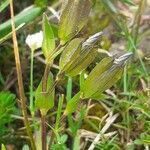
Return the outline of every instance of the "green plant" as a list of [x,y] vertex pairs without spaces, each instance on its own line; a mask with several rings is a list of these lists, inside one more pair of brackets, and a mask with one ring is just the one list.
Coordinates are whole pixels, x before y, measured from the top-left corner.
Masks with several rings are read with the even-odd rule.
[[0,138],[8,132],[10,131],[7,128],[7,124],[8,124],[12,121],[14,120],[12,118],[11,115],[12,114],[16,111],[15,103],[15,99],[17,97],[13,94],[9,92],[0,92]]
[[[96,46],[97,42],[100,38],[102,33],[97,33],[87,39],[83,38],[73,38],[83,27],[88,17],[89,11],[81,12],[81,20],[83,14],[84,20],[79,21],[80,17],[76,18],[76,16],[81,9],[78,8],[85,6],[89,10],[90,1],[82,1],[69,1],[66,5],[62,13],[60,20],[59,30],[60,46],[58,45],[58,48],[55,49],[55,43],[53,34],[50,26],[47,22],[47,20],[43,19],[43,29],[44,36],[42,49],[46,60],[46,67],[44,75],[42,81],[40,91],[39,88],[36,91],[35,103],[37,107],[41,110],[41,114],[42,122],[42,140],[43,144],[42,149],[46,149],[46,140],[45,129],[43,125],[45,121],[45,117],[49,109],[52,109],[53,105],[52,106],[54,100],[49,97],[52,93],[53,89],[54,89],[56,84],[50,84],[48,83],[49,79],[49,71],[51,66],[53,62],[54,57],[52,57],[57,51],[59,47],[61,47],[62,54],[60,57],[60,69],[56,78],[57,83],[65,74],[71,77],[75,76],[87,68],[91,64],[94,59],[95,55],[92,54],[96,52]],[[98,97],[96,93],[100,94],[108,88],[112,86],[120,77],[123,69],[124,63],[128,58],[131,54],[126,55],[122,56],[116,60],[112,58],[107,58],[105,59],[96,66],[86,80],[84,81],[83,86],[84,88],[79,92],[71,99],[69,92],[67,97],[68,101],[66,108],[64,112],[64,116],[72,113],[77,110],[77,106],[79,102],[81,97],[84,98],[92,98]],[[99,87],[100,88],[94,87],[95,82],[98,82],[98,83]],[[73,20],[71,20],[71,15],[75,15]],[[68,119],[71,121],[71,115]],[[50,79],[51,83],[52,83],[52,79]],[[101,81],[105,83],[99,83]],[[92,91],[91,95],[89,91]],[[97,96],[93,96],[94,93]],[[90,85],[93,84],[93,87]],[[39,95],[41,95],[39,99]],[[108,63],[107,60],[108,59]]]
[[[140,22],[145,4],[145,0],[142,0],[139,4],[138,10],[134,19],[133,25],[129,27],[126,17],[121,14],[118,5],[122,7],[132,7],[136,5],[132,0],[93,0],[67,0],[69,1],[62,0],[62,7],[60,8],[60,1],[52,1],[52,8],[47,0],[35,0],[35,6],[29,8],[27,12],[22,11],[19,15],[14,16],[12,0],[10,0],[11,19],[2,24],[0,30],[1,34],[0,38],[0,42],[5,50],[8,43],[4,43],[12,34],[19,91],[14,88],[19,94],[19,100],[23,117],[21,117],[25,124],[25,129],[19,127],[20,134],[25,136],[19,136],[19,138],[23,137],[27,143],[21,145],[22,149],[40,149],[44,150],[51,149],[55,150],[68,149],[78,150],[79,149],[101,149],[105,150],[110,149],[127,149],[132,150],[139,146],[146,147],[149,143],[149,128],[150,124],[149,119],[150,115],[148,99],[149,95],[149,71],[145,60],[136,52],[143,35],[140,35]],[[24,44],[21,40],[17,42],[16,33],[25,23],[28,24],[43,13],[47,7],[47,11],[43,15],[43,19],[37,26],[36,31],[42,28],[41,32],[30,35],[26,38],[26,43],[30,49],[29,56],[26,61],[30,58],[30,69],[21,66],[21,62],[24,55]],[[11,122],[10,114],[14,112],[14,103],[12,102],[15,98],[12,94],[1,92],[0,95],[0,103],[2,107],[0,110],[0,135],[6,134],[5,125]],[[123,54],[113,55],[113,52],[109,53],[109,50],[114,43],[119,42],[118,50],[120,45],[125,47]],[[3,75],[3,70],[0,70],[0,88],[10,81]],[[8,5],[8,1],[4,1],[0,7],[0,12],[4,11]],[[25,72],[30,75],[28,84],[28,77],[24,77],[25,85],[23,81],[22,71]],[[45,64],[38,67],[37,57]],[[113,32],[107,33],[108,25],[113,28]],[[60,18],[55,9],[61,9]],[[132,62],[127,64],[128,59],[132,56]],[[7,99],[10,95],[10,98],[4,103],[1,99]],[[38,50],[42,50],[42,53],[39,58]],[[53,13],[51,22],[49,11]],[[108,129],[108,138],[105,137],[105,133]],[[29,88],[29,98],[26,92]],[[5,106],[10,111],[5,111]],[[18,39],[22,39],[19,33]],[[58,21],[57,25],[52,24]],[[19,55],[19,48],[22,50]],[[29,100],[29,111],[28,108],[28,98]],[[82,132],[88,133],[85,136]],[[35,32],[35,28],[30,30]],[[133,130],[137,126],[136,131]],[[135,55],[139,56],[136,59]],[[27,131],[27,136],[24,132]],[[90,136],[88,140],[87,135]],[[58,20],[55,19],[56,15]],[[44,72],[41,71],[45,68]]]

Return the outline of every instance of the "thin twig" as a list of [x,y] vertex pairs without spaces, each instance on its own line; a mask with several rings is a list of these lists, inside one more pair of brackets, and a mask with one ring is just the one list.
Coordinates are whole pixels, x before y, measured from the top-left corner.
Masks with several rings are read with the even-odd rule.
[[23,84],[22,73],[20,61],[19,52],[17,39],[15,30],[14,17],[13,4],[12,0],[9,0],[10,5],[11,17],[12,32],[12,36],[14,49],[15,60],[16,64],[17,76],[19,89],[19,93],[21,102],[21,106],[24,119],[24,125],[25,123],[27,133],[30,139],[32,150],[36,150],[36,148],[33,137],[32,133],[28,119],[26,105],[26,98],[25,96]]
[[30,111],[32,116],[34,117],[34,108],[33,95],[33,69],[34,59],[33,55],[34,57],[34,50],[31,50],[31,54],[30,63]]

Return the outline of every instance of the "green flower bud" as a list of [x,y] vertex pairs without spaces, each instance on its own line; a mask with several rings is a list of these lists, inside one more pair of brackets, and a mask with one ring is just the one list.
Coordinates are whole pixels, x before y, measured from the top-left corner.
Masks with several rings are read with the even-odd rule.
[[68,45],[63,52],[61,57],[60,60],[60,71],[61,73],[64,72],[69,76],[74,76],[78,74],[83,70],[87,68],[93,61],[95,58],[96,53],[96,49],[94,47],[99,40],[102,34],[102,32],[99,32],[90,37],[84,42],[82,44],[83,38],[82,40],[76,39],[72,40]]
[[87,98],[95,98],[95,99],[103,92],[109,88],[115,83],[119,80],[122,74],[124,66],[126,61],[131,55],[131,53],[126,53],[128,54],[125,54],[116,59],[114,59],[110,57],[105,58],[98,64],[96,66],[92,71],[87,78],[81,91],[84,93],[84,97]]

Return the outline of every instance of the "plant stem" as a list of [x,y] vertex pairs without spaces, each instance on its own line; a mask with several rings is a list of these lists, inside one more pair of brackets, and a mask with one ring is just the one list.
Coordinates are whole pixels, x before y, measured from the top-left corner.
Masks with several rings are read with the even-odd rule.
[[137,45],[137,42],[139,33],[139,29],[142,15],[145,9],[146,4],[146,0],[141,0],[139,4],[139,6],[135,16],[134,19],[133,27],[131,32],[134,40],[135,45]]
[[31,50],[31,55],[30,68],[30,111],[32,116],[34,116],[34,109],[33,96],[33,63],[34,59],[33,54],[34,56],[34,50]]
[[[41,132],[42,147],[42,150],[46,150],[47,141],[46,140],[46,127],[45,118],[46,114],[41,111],[41,125],[42,131],[41,129],[42,134]],[[51,65],[51,63],[47,63],[45,69],[42,81],[42,92],[47,92],[47,84],[48,76],[50,71]]]
[[125,64],[124,71],[123,79],[124,81],[124,93],[127,93],[127,66]]
[[49,146],[48,146],[50,150],[51,148],[51,146],[53,143],[55,136],[56,135],[59,133],[59,128],[61,117],[62,110],[64,98],[64,95],[62,95],[59,97],[57,113],[55,124],[54,130],[53,128],[52,133],[50,139]]
[[51,56],[55,55],[55,52],[56,54],[57,52],[62,46],[63,45],[58,45],[58,47],[54,50],[53,54],[48,57],[46,61],[47,62],[46,65],[43,77],[42,87],[42,91],[45,92],[47,91],[47,85],[48,75],[50,71],[51,65],[53,61],[53,59],[59,54],[60,53],[57,54],[56,55],[56,56],[54,56],[54,58],[53,57]]
[[21,102],[21,106],[24,119],[24,123],[27,131],[27,133],[30,139],[32,150],[36,150],[36,148],[32,133],[28,119],[26,107],[26,99],[24,91],[23,82],[22,75],[22,71],[20,61],[19,52],[17,39],[15,30],[14,17],[13,4],[12,0],[9,0],[10,6],[11,18],[12,34],[13,43],[14,49],[15,60],[17,73],[18,84],[19,88],[19,93]]
[[46,150],[46,127],[45,118],[46,120],[45,115],[41,114],[41,125],[42,131],[41,129],[42,134],[41,132],[42,146],[42,150]]
[[[47,82],[51,66],[51,65],[53,61],[53,59],[48,59],[47,57],[47,61],[43,77],[42,82],[42,92],[47,92],[48,91],[47,86]],[[43,114],[41,111],[41,120],[42,134],[41,138],[42,140],[42,150],[46,150],[46,143],[47,145],[46,140],[46,131],[45,116],[47,114]],[[62,46],[60,45],[54,50],[56,51]],[[51,89],[50,92],[52,92]],[[54,86],[55,88],[55,83]]]

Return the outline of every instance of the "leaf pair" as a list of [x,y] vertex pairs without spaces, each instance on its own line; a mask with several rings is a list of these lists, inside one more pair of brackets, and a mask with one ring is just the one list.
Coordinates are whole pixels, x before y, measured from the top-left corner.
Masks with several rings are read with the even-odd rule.
[[44,13],[43,15],[43,22],[42,26],[43,30],[43,37],[42,50],[44,55],[47,60],[48,58],[49,57],[54,53],[55,47],[55,39],[53,31],[51,26],[46,15]]

